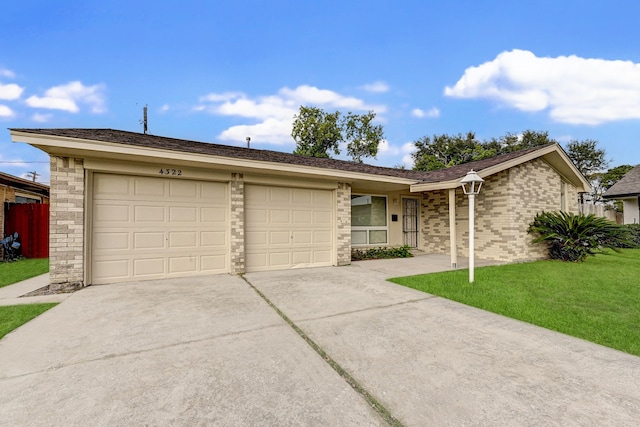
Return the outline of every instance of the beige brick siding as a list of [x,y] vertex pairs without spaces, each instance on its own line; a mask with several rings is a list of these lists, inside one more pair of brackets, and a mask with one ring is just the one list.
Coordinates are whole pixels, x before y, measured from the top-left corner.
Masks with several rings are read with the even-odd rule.
[[[560,210],[561,198],[560,194],[561,178],[554,169],[541,159],[531,161],[491,176],[486,179],[481,192],[476,198],[476,258],[510,262],[545,258],[547,254],[543,245],[531,245],[532,236],[527,234],[526,230],[536,214],[543,210]],[[448,195],[447,190],[423,193],[422,210],[423,249],[428,253],[449,254],[450,243],[449,238]],[[459,187],[456,191],[456,219],[458,256],[468,256],[468,198]],[[567,185],[567,208],[577,212],[577,195],[575,186]]]
[[337,253],[337,266],[348,265],[351,263],[351,185],[348,183],[339,183],[336,191],[337,231],[336,239],[337,243],[336,247]]
[[50,201],[50,277],[51,287],[57,290],[84,286],[84,210],[85,174],[82,159],[51,156]]
[[242,173],[233,173],[230,185],[231,196],[230,233],[230,274],[243,274],[245,271],[245,243],[244,239],[245,235],[244,231],[245,227],[244,214],[244,182]]

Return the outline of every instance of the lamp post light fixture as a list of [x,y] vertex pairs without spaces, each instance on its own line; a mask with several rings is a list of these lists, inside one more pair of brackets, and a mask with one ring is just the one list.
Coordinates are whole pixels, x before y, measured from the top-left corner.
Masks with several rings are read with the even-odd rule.
[[474,283],[474,270],[475,258],[474,254],[475,226],[475,196],[479,193],[484,181],[475,171],[471,170],[460,181],[462,185],[464,194],[468,195],[469,203],[469,283]]

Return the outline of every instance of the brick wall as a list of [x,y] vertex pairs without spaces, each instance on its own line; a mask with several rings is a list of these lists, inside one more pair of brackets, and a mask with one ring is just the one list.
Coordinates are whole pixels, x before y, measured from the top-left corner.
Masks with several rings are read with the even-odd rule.
[[230,233],[230,274],[243,274],[246,268],[245,261],[245,252],[244,231],[245,227],[244,214],[244,182],[242,173],[233,173],[230,185],[231,196]]
[[[508,262],[521,261],[545,258],[547,254],[544,245],[531,245],[532,236],[525,232],[536,214],[543,210],[559,210],[561,202],[561,178],[554,169],[541,159],[537,159],[491,176],[486,179],[481,192],[476,198],[475,208],[476,234],[476,257]],[[450,254],[448,192],[446,190],[423,193],[422,210],[423,249],[429,253]],[[459,187],[456,191],[456,209],[457,251],[459,256],[468,256],[469,230],[468,198]],[[567,185],[567,208],[576,211],[577,205],[577,193],[575,187]]]
[[76,288],[84,286],[84,201],[85,179],[83,160],[65,157],[51,156],[51,170],[50,229],[50,280],[52,289],[57,290]]
[[348,183],[339,183],[336,191],[337,207],[337,234],[336,238],[337,242],[337,266],[348,265],[351,263],[351,185]]

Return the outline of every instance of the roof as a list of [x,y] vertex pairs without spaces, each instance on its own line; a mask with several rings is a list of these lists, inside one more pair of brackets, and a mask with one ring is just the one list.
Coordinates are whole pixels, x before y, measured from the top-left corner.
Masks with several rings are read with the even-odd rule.
[[[398,178],[418,184],[430,186],[424,190],[433,190],[433,184],[446,183],[446,188],[454,188],[459,185],[459,181],[469,170],[474,169],[482,178],[537,157],[548,156],[552,153],[559,153],[560,161],[554,157],[550,163],[555,167],[561,166],[572,176],[572,180],[577,186],[586,188],[588,183],[571,162],[558,144],[550,144],[504,154],[486,159],[459,165],[449,168],[430,172],[383,167],[348,161],[325,158],[317,158],[269,150],[255,149],[204,142],[199,142],[111,129],[86,129],[82,128],[42,129],[17,128],[10,130],[15,140],[21,140],[18,136],[50,136],[84,141],[88,143],[97,142],[163,150],[169,151],[268,163],[293,165],[325,171],[330,170],[361,174]],[[414,191],[424,191],[418,188]]]
[[621,179],[606,191],[603,195],[604,198],[621,198],[627,196],[640,196],[640,164],[625,174]]
[[49,196],[49,186],[22,178],[11,175],[6,173],[0,172],[0,185],[4,185],[18,189],[42,195]]

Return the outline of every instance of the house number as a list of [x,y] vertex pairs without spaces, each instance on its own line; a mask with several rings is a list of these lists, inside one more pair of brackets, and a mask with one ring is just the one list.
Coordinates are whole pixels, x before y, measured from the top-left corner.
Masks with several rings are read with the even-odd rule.
[[159,171],[159,174],[162,175],[166,175],[181,176],[182,174],[182,170],[178,169],[161,168]]

